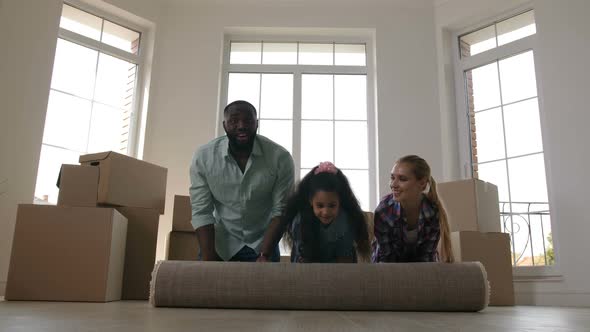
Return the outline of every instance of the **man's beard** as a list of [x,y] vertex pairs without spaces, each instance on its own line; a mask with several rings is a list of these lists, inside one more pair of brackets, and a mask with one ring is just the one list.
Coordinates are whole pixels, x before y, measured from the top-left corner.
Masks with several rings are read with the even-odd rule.
[[253,133],[247,141],[243,142],[239,141],[237,137],[237,135],[231,135],[229,134],[227,135],[229,140],[230,146],[234,151],[241,152],[249,151],[252,149],[256,135],[256,133]]

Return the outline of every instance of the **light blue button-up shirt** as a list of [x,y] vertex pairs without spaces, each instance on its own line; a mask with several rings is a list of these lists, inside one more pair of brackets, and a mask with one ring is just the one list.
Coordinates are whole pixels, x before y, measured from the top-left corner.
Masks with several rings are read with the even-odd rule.
[[245,245],[259,252],[259,247],[272,218],[282,214],[287,194],[291,192],[294,181],[294,163],[292,157],[287,150],[265,137],[257,135],[250,156],[243,174],[235,159],[230,155],[227,136],[220,137],[199,148],[193,158],[190,169],[191,186],[190,191],[192,210],[192,224],[195,229],[214,223],[216,251],[221,258],[227,261],[232,257]]

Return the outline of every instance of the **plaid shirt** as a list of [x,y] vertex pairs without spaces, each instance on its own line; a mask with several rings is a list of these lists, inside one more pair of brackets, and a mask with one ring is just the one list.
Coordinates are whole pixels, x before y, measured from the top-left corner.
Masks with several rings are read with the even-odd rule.
[[438,209],[426,196],[423,196],[417,228],[418,236],[415,244],[407,244],[405,240],[407,238],[408,226],[406,218],[402,212],[401,204],[393,199],[393,194],[389,194],[383,198],[375,211],[374,222],[374,228],[375,240],[372,245],[373,247],[372,262],[430,262],[438,260],[437,246],[440,236],[440,229]]

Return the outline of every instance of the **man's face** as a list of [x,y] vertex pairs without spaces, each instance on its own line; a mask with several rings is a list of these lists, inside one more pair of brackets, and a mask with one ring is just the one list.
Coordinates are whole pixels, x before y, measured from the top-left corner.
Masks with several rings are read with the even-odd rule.
[[238,105],[231,108],[227,113],[223,122],[224,129],[234,149],[250,149],[255,138],[258,125],[258,120],[256,119],[253,111],[247,107]]

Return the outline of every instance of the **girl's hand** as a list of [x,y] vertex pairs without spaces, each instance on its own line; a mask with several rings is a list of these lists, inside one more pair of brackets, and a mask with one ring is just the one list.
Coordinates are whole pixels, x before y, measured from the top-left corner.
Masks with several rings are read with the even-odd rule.
[[257,262],[261,262],[265,263],[270,262],[270,261],[267,255],[266,255],[262,253],[261,252],[256,261]]

